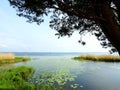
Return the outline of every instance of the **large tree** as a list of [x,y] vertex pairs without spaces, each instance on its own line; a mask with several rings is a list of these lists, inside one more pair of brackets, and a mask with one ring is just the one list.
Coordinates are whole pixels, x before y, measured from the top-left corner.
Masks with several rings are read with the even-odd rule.
[[[58,33],[56,35],[60,36],[58,37],[67,36],[65,35],[71,36],[74,31],[79,31],[80,36],[82,37],[84,35],[87,33],[92,33],[90,34],[95,35],[100,42],[103,47],[106,48],[110,47],[112,52],[113,52],[117,51],[120,55],[120,0],[9,0],[10,4],[15,8],[16,8],[18,12],[17,14],[26,18],[27,18],[29,23],[35,22],[38,24],[39,24],[44,21],[44,16],[52,15],[51,16],[50,27],[56,30],[57,30]],[[84,45],[86,43],[81,39],[83,38],[80,38],[80,41],[78,41]],[[91,42],[92,42],[94,43],[95,42],[91,40]]]

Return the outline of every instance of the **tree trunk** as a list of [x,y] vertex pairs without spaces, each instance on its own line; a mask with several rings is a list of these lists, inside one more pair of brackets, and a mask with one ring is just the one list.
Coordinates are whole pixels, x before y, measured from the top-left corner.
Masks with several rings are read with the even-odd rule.
[[101,28],[103,32],[111,43],[117,50],[120,56],[120,28],[115,19],[114,13],[113,12],[109,6],[107,2],[101,5],[103,6],[101,6],[102,12],[102,17],[106,20],[104,21],[101,20],[99,23]]

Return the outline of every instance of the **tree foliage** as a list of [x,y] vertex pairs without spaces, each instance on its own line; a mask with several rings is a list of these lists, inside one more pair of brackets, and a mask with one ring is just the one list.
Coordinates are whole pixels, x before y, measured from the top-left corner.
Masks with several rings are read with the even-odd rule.
[[[106,48],[110,47],[112,52],[116,51],[116,50],[108,39],[103,31],[102,32],[103,26],[98,22],[103,21],[105,21],[105,17],[104,19],[102,13],[102,8],[101,8],[106,2],[109,7],[113,13],[113,17],[115,20],[117,25],[119,26],[120,24],[120,0],[9,0],[10,4],[15,8],[17,9],[19,17],[20,16],[22,16],[28,19],[27,22],[32,23],[32,22],[36,22],[38,24],[42,23],[44,20],[44,16],[52,15],[51,16],[50,27],[56,30],[58,33],[55,34],[59,36],[58,37],[66,36],[66,35],[70,36],[72,35],[74,31],[78,31],[81,37],[85,35],[86,33],[90,33],[91,35],[95,35],[100,42],[103,47]],[[79,42],[84,45],[86,43],[81,39],[83,38],[80,38],[80,40]]]

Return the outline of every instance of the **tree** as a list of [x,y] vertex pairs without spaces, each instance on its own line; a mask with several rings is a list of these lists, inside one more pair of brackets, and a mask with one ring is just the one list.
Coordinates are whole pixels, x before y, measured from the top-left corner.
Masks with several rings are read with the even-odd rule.
[[[44,20],[44,16],[47,15],[45,16],[51,15],[50,27],[54,29],[59,33],[55,34],[59,36],[59,37],[66,36],[66,35],[71,36],[74,31],[79,31],[80,36],[81,36],[87,33],[92,33],[90,34],[95,35],[100,42],[103,47],[106,48],[111,48],[111,52],[115,52],[116,50],[120,55],[120,0],[9,0],[10,4],[15,8],[16,8],[18,12],[17,14],[20,16],[22,16],[28,19],[27,21],[30,23],[35,22],[38,24],[42,23]],[[82,38],[78,41],[84,45],[85,43],[82,39]]]

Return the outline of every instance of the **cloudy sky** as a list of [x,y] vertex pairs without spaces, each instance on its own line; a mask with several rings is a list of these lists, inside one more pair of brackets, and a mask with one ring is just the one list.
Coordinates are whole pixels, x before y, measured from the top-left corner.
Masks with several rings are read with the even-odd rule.
[[45,22],[43,23],[39,26],[34,23],[30,24],[31,23],[27,23],[25,18],[19,17],[16,14],[16,10],[11,7],[10,6],[8,1],[6,0],[1,0],[0,5],[0,42],[0,52],[106,52],[107,50],[102,48],[99,43],[96,39],[96,38],[92,36],[92,37],[87,35],[84,39],[87,43],[85,46],[82,46],[82,45],[78,43],[79,38],[79,34],[77,32],[73,34],[73,36],[69,38],[68,37],[64,37],[59,39],[57,38],[59,37],[55,36],[56,31],[51,29],[49,26],[49,18],[45,17]]

